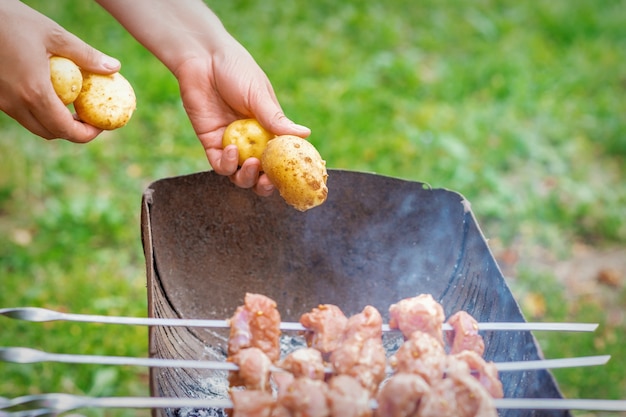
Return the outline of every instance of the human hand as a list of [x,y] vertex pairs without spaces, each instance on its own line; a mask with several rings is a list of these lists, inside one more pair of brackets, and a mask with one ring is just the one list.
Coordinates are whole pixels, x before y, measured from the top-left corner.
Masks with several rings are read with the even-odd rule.
[[229,176],[236,185],[243,188],[252,188],[257,194],[265,196],[271,194],[274,188],[266,175],[260,175],[260,160],[251,157],[239,168],[237,147],[229,146],[222,150],[222,137],[226,126],[235,120],[243,118],[256,118],[265,129],[277,135],[290,134],[306,138],[310,133],[310,129],[295,124],[286,118],[277,100],[269,80],[250,54],[226,30],[219,19],[202,0],[138,0],[134,1],[116,0],[96,0],[99,4],[115,17],[131,34],[167,66],[178,79],[183,103],[193,127],[205,150],[209,162],[218,174]]
[[193,58],[186,61],[174,72],[179,81],[183,103],[196,133],[205,150],[208,159],[214,170],[220,175],[228,175],[235,184],[243,188],[252,188],[257,195],[266,196],[272,194],[275,188],[266,175],[262,174],[260,161],[254,157],[248,159],[238,168],[238,152],[236,146],[230,145],[222,150],[222,138],[225,128],[234,120],[251,117],[257,119],[266,130],[277,135],[291,134],[305,138],[311,133],[308,128],[295,124],[285,116],[277,100],[270,81],[248,52],[234,40],[221,44],[221,48],[208,59]]
[[120,67],[120,62],[101,53],[67,31],[50,19],[17,0],[1,0],[0,5],[0,61],[0,109],[9,115],[34,134],[46,139],[60,138],[79,143],[89,142],[99,134],[102,130],[76,120],[68,109],[55,94],[50,80],[49,57],[55,55],[69,58],[82,68],[91,72],[106,74],[118,71]]

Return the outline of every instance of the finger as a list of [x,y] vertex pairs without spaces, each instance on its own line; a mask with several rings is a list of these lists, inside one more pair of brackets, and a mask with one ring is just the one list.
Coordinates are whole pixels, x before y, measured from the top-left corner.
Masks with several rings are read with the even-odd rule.
[[92,47],[70,32],[64,31],[64,35],[59,37],[55,37],[49,42],[52,44],[47,46],[51,53],[70,59],[80,67],[87,71],[100,74],[109,74],[119,71],[121,67],[121,63],[117,59],[103,53]]
[[271,182],[266,174],[261,174],[256,184],[253,188],[253,191],[258,195],[263,197],[267,197],[273,194],[275,190],[275,186]]
[[73,121],[67,126],[69,133],[63,137],[59,136],[59,138],[67,140],[74,143],[81,144],[87,143],[95,139],[103,130],[95,127],[83,122],[76,120],[73,117]]
[[[45,139],[51,140],[54,139],[64,139],[76,143],[86,143],[96,138],[98,134],[103,131],[78,121],[64,123],[60,124],[56,123],[54,127],[50,128],[46,127],[32,112],[26,112],[26,114],[20,115],[14,117],[19,123],[32,133]],[[73,117],[70,114],[70,117],[73,121]]]
[[52,89],[47,98],[42,98],[42,105],[31,106],[30,113],[47,132],[43,137],[50,139],[64,139],[76,143],[86,143],[94,139],[102,130],[76,120],[67,107],[63,105]]
[[55,136],[39,122],[27,108],[23,108],[24,111],[17,111],[7,110],[7,114],[14,119],[24,127],[32,133],[45,139],[55,139]]
[[18,104],[3,110],[10,116],[31,132],[45,139],[64,139],[78,143],[85,143],[94,139],[102,130],[76,120],[68,108],[59,99],[49,82],[40,83],[39,87],[35,85],[34,79],[31,88]]
[[251,109],[255,117],[264,128],[277,135],[293,135],[305,138],[309,136],[311,132],[309,128],[295,123],[288,118],[286,116],[282,110],[271,87],[267,87],[267,90],[262,90],[255,96],[251,102]]
[[241,188],[253,188],[257,182],[259,178],[261,165],[259,160],[255,158],[248,158],[244,163],[242,167],[230,176],[231,181],[236,185]]
[[284,113],[280,112],[273,115],[267,123],[269,127],[270,131],[277,135],[293,135],[298,136],[302,138],[306,138],[310,136],[311,132],[310,128],[295,123],[285,116]]
[[206,149],[207,158],[213,169],[217,174],[228,176],[233,175],[238,170],[238,151],[236,145],[229,145],[224,150],[212,147]]

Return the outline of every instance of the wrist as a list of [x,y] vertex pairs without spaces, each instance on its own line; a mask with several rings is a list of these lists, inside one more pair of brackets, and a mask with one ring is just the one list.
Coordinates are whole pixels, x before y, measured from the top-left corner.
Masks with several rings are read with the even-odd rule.
[[182,63],[191,59],[213,54],[224,45],[234,41],[217,16],[200,0],[135,0],[131,1],[123,0],[97,0],[99,4],[118,20],[129,32],[137,40],[160,60],[173,73]]

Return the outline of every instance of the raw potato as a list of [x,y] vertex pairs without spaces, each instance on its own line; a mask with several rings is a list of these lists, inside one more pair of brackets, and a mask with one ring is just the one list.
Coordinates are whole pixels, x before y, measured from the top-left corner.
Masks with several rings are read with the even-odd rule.
[[80,120],[91,125],[104,130],[112,130],[124,126],[130,119],[136,107],[136,99],[134,91],[129,82],[119,73],[104,75],[83,72],[83,85],[80,93],[74,102],[74,108]]
[[305,211],[321,204],[326,201],[328,190],[326,183],[328,175],[326,168],[326,163],[312,144],[306,140],[296,136],[288,135],[282,135],[269,141],[261,159],[263,170],[279,191],[284,200],[298,210]]
[[63,57],[53,56],[49,60],[51,81],[54,89],[57,95],[65,105],[72,103],[77,97],[81,91],[83,80],[80,68],[71,60]]
[[262,127],[256,119],[241,119],[233,122],[225,129],[222,141],[223,148],[232,144],[236,145],[238,149],[238,162],[241,167],[246,159],[253,157],[260,160],[269,140],[276,136],[269,132]]

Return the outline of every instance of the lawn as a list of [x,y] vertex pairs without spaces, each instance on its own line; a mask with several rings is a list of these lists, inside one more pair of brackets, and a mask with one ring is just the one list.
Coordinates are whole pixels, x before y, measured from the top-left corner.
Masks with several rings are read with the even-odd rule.
[[[537,2],[400,0],[393,2],[236,0],[211,4],[231,32],[246,46],[268,74],[286,113],[297,122],[313,128],[310,139],[331,167],[372,172],[419,181],[460,192],[468,199],[485,235],[499,248],[539,248],[557,259],[572,257],[575,243],[598,248],[626,246],[626,99],[626,1],[594,0]],[[94,2],[27,0],[28,4],[48,15],[87,42],[122,61],[122,72],[135,87],[139,108],[126,128],[106,133],[86,146],[34,137],[4,114],[0,119],[0,306],[41,306],[77,313],[146,316],[147,305],[139,220],[141,193],[155,179],[210,169],[183,110],[175,78]],[[528,314],[542,320],[599,321],[602,328],[592,335],[559,336],[537,335],[547,357],[612,354],[609,365],[600,368],[554,372],[564,393],[571,397],[626,398],[626,378],[620,365],[626,362],[626,349],[622,342],[626,318],[608,321],[605,307],[591,297],[572,298],[552,273],[539,272],[533,264],[519,264],[509,280],[519,301],[536,294],[547,304],[539,313],[525,304]],[[144,369],[49,364],[15,365],[0,363],[0,396],[9,397],[38,392],[68,392],[95,395],[147,395],[147,374]],[[147,331],[142,328],[62,323],[30,324],[0,319],[0,346],[23,345],[56,352],[147,356]],[[618,305],[626,306],[624,280],[614,290]],[[138,415],[127,411],[89,411],[89,415]]]

